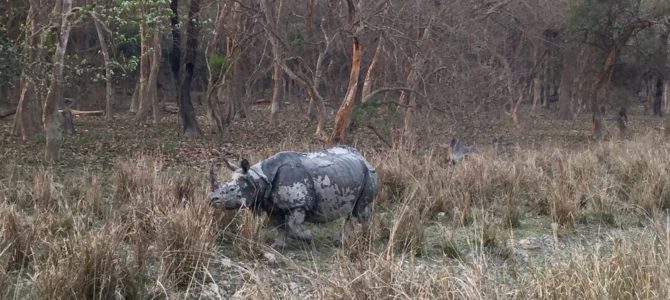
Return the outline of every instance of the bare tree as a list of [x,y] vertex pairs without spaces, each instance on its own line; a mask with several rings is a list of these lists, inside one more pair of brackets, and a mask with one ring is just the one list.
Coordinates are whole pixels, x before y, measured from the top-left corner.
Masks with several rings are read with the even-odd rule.
[[[135,115],[135,122],[139,124],[146,123],[149,115],[149,111],[152,110],[154,122],[158,123],[160,120],[160,110],[158,106],[157,84],[161,53],[161,39],[160,24],[154,23],[149,24],[145,19],[140,22],[140,34],[141,54],[140,59],[139,90],[137,100],[138,109]],[[139,13],[144,15],[157,13],[148,1],[141,1]]]
[[253,54],[246,51],[255,45],[252,39],[261,31],[255,31],[259,16],[258,10],[245,1],[225,1],[219,3],[215,26],[214,36],[210,39],[205,52],[208,62],[208,68],[209,74],[207,92],[207,101],[210,119],[215,125],[216,131],[222,136],[238,111],[243,114],[243,106],[241,89],[243,85],[242,80],[244,70],[241,65],[241,60]]
[[[666,137],[670,137],[670,70],[667,70],[667,67],[666,67],[665,76],[665,81],[663,89],[664,99],[664,106],[666,115],[665,116],[665,125],[664,123],[665,130]],[[665,51],[666,49],[666,66],[670,64],[670,23],[666,25],[666,33],[665,38],[666,46]]]
[[174,15],[172,19],[173,49],[171,60],[173,76],[176,82],[179,104],[179,112],[182,129],[182,134],[187,137],[192,137],[200,135],[200,129],[198,125],[191,97],[191,88],[194,74],[198,45],[199,34],[198,15],[200,11],[200,0],[192,0],[189,7],[187,31],[186,53],[185,58],[186,73],[180,85],[180,70],[181,66],[180,59],[180,45],[181,41],[179,29],[176,23],[178,16],[178,0],[172,0],[171,7]]
[[603,63],[591,85],[591,110],[593,122],[593,137],[597,140],[601,140],[605,137],[604,109],[601,105],[598,94],[606,80],[610,75],[621,53],[622,49],[631,38],[642,30],[653,25],[651,21],[637,19],[625,25],[624,29],[618,37],[611,44],[608,50]]
[[362,90],[361,97],[362,101],[366,101],[370,98],[371,90],[374,79],[374,74],[379,60],[382,52],[384,39],[383,38],[383,34],[380,34],[377,46],[371,62],[367,70]]
[[[283,53],[282,45],[279,43],[272,43],[273,68],[272,77],[272,84],[271,115],[271,120],[274,121],[280,108],[280,94],[282,90],[283,80],[281,68],[278,62],[282,61],[283,57],[282,53]],[[265,25],[273,35],[277,35],[277,40],[282,40],[283,32],[280,28],[280,22],[284,5],[284,0],[278,0],[270,2],[269,0],[260,0],[260,6],[265,18]]]
[[314,103],[319,109],[319,114],[317,118],[317,126],[315,135],[321,140],[326,140],[323,130],[323,125],[325,118],[325,106],[323,102],[323,98],[318,91],[318,84],[321,79],[322,68],[325,56],[330,47],[332,40],[332,36],[329,38],[322,26],[322,32],[324,33],[325,47],[321,50],[317,59],[316,69],[311,78],[301,70],[311,70],[302,60],[294,60],[298,66],[298,70],[291,69],[286,63],[281,50],[285,47],[286,43],[275,30],[275,16],[270,10],[267,0],[261,0],[261,10],[263,13],[265,21],[263,25],[263,29],[273,49],[273,63],[292,79],[302,86],[308,95],[310,102]]
[[47,22],[47,0],[30,0],[25,23],[25,40],[26,45],[22,51],[23,60],[27,63],[21,71],[20,96],[16,111],[15,121],[13,129],[13,134],[20,134],[24,140],[32,139],[39,133],[43,131],[43,126],[41,118],[42,110],[40,103],[40,98],[39,83],[37,80],[38,75],[36,71],[40,66],[43,61],[44,53],[44,46],[41,37],[42,28]]
[[62,141],[62,131],[63,117],[59,111],[63,104],[63,77],[65,56],[72,25],[69,19],[72,12],[72,0],[62,0],[62,7],[58,7],[54,10],[60,11],[61,17],[59,39],[54,56],[54,62],[53,77],[44,104],[43,119],[45,131],[46,145],[45,157],[47,161],[55,161],[59,160],[59,154]]
[[[349,115],[353,109],[355,99],[358,87],[358,82],[361,65],[362,51],[359,39],[359,35],[361,34],[362,28],[357,26],[363,25],[360,14],[360,8],[351,0],[346,0],[347,4],[349,16],[349,25],[353,34],[352,49],[352,61],[347,90],[345,97],[340,106],[335,116],[335,125],[330,139],[331,143],[342,143],[344,140],[345,131],[348,125]],[[357,4],[360,5],[361,1]]]
[[105,32],[110,33],[111,32],[100,19],[94,11],[90,13],[94,23],[98,37],[104,61],[105,71],[106,93],[106,102],[105,116],[107,120],[111,120],[113,116],[114,92],[113,88],[112,75],[111,61],[109,53],[109,50],[105,36]]
[[[411,89],[417,89],[420,82],[422,72],[427,61],[426,53],[429,51],[431,38],[435,23],[440,19],[448,6],[437,2],[438,7],[428,21],[423,30],[417,44],[417,50],[411,57],[409,72],[407,76],[405,86]],[[416,97],[414,93],[410,93],[403,91],[400,96],[399,103],[404,106],[404,114],[403,137],[406,143],[412,144],[414,139],[414,113],[416,105]]]

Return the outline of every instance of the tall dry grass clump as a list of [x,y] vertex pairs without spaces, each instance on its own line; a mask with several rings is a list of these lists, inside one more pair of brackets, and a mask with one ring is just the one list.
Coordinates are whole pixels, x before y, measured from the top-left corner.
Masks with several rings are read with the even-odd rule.
[[430,152],[420,155],[415,155],[398,150],[393,150],[373,158],[379,171],[381,185],[376,207],[395,207],[397,216],[404,216],[401,204],[410,205],[412,212],[420,214],[410,217],[422,224],[440,212],[446,212],[457,225],[468,225],[473,219],[473,214],[487,213],[494,216],[499,224],[508,227],[518,226],[523,215],[527,213],[537,213],[550,216],[559,224],[571,224],[585,220],[586,215],[595,215],[608,220],[621,212],[642,208],[649,214],[656,210],[664,210],[670,207],[670,156],[670,147],[658,137],[648,136],[632,142],[598,144],[588,149],[576,151],[556,150],[549,149],[521,151],[509,159],[500,159],[485,151],[471,156],[456,165],[445,164],[440,157],[444,153]]
[[115,192],[116,200],[123,202],[131,201],[135,197],[143,195],[150,191],[151,188],[154,187],[154,181],[157,177],[158,172],[162,166],[160,161],[143,156],[135,159],[120,162],[117,167],[114,176]]
[[31,225],[27,219],[18,212],[14,206],[4,204],[0,206],[0,242],[2,260],[4,271],[17,271],[28,267],[33,258],[33,250],[32,246],[39,237],[34,225]]
[[170,283],[181,286],[191,285],[193,280],[200,281],[204,279],[205,270],[213,257],[216,234],[214,221],[208,214],[209,207],[204,203],[192,203],[184,208],[176,209],[163,216],[159,222],[156,240],[156,250],[159,256],[159,278],[164,283]]
[[44,168],[39,168],[34,175],[33,186],[31,196],[33,207],[35,211],[47,211],[58,207],[60,198],[54,181],[54,177],[51,171]]
[[[411,298],[415,299],[568,298],[667,298],[670,228],[665,211],[670,208],[670,145],[657,137],[649,136],[633,141],[595,144],[584,150],[522,150],[503,159],[483,150],[454,165],[446,163],[443,152],[410,153],[399,149],[367,156],[380,174],[380,186],[369,236],[354,240],[343,249],[321,249],[322,242],[313,247],[289,247],[285,256],[269,250],[265,236],[273,232],[264,216],[254,216],[250,211],[216,211],[207,204],[208,177],[146,156],[119,162],[109,177],[89,170],[25,169],[16,168],[0,180],[0,200],[0,297],[61,298],[183,298],[211,292],[223,299],[231,296],[224,287],[251,298]],[[607,223],[609,232],[623,232],[621,236],[605,237],[594,234],[603,244],[590,243],[560,244],[557,225],[588,225],[592,222]],[[532,238],[525,240],[530,249],[518,248],[515,233],[536,230],[548,234],[551,246],[536,246]],[[551,228],[529,229],[527,216],[552,224]],[[650,226],[642,228],[613,227],[631,219]],[[527,255],[534,250],[541,255]],[[306,256],[314,261],[301,261]]]
[[659,245],[649,232],[638,232],[637,236],[614,237],[614,243],[611,247],[595,246],[595,250],[582,247],[570,249],[565,257],[551,259],[549,263],[535,266],[530,269],[528,276],[523,278],[518,284],[527,288],[516,290],[515,299],[549,299],[667,299],[670,295],[670,274],[667,270],[670,266],[670,255],[664,245]]
[[76,237],[71,240],[64,240],[51,246],[52,250],[45,262],[36,265],[34,284],[38,295],[43,298],[50,299],[61,299],[74,297],[90,299],[99,298],[113,298],[117,295],[125,295],[121,262],[125,261],[120,251],[120,242],[117,234],[110,231],[104,232],[92,232],[86,236]]

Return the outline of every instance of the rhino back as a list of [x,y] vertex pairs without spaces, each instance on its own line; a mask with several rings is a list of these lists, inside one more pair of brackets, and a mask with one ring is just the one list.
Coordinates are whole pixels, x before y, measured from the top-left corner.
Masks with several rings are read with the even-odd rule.
[[[304,185],[309,187],[308,193],[285,193],[281,197],[272,200],[274,206],[281,209],[289,209],[299,204],[307,209],[307,221],[315,223],[325,222],[346,216],[351,214],[360,196],[366,188],[366,181],[373,180],[376,188],[376,175],[373,168],[358,151],[349,147],[334,147],[329,149],[316,152],[305,153],[297,152],[279,152],[258,164],[262,172],[273,185],[273,190],[290,189]],[[303,194],[305,199],[292,199]],[[283,193],[277,193],[278,197]]]
[[309,221],[314,222],[325,222],[350,215],[364,187],[366,179],[366,167],[360,156],[353,153],[327,153],[326,151],[325,155],[315,156],[306,155],[302,160],[302,164],[305,168],[314,184],[315,201]]

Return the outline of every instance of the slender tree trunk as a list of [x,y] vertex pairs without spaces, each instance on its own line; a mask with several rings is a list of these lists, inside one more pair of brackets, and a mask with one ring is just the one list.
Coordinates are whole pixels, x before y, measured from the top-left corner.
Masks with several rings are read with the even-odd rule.
[[[317,56],[314,74],[312,80],[312,84],[317,92],[318,91],[323,79],[324,65],[325,57],[330,51],[334,35],[329,37],[324,26],[325,18],[322,18],[320,28],[324,38],[325,47],[319,51],[318,56]],[[317,132],[321,133],[320,129],[325,120],[326,116],[325,106],[321,97],[322,96],[315,97],[309,96],[310,94],[308,91],[309,101],[307,114],[310,121],[317,117]],[[318,115],[314,114],[315,105],[318,105],[319,113]]]
[[[664,97],[663,106],[664,113],[666,114],[666,125],[665,123],[666,130],[666,134],[670,137],[670,117],[667,115],[670,114],[670,74],[666,74],[664,84],[663,93]],[[666,64],[670,63],[670,27],[668,27],[665,37],[666,47]]]
[[645,107],[652,116],[656,116],[656,112],[654,109],[655,87],[656,79],[657,81],[656,76],[652,76],[649,80],[645,81]]
[[[172,12],[172,15],[170,19],[171,26],[172,42],[172,48],[169,57],[171,72],[172,73],[174,86],[178,101],[182,101],[179,98],[180,93],[181,71],[181,30],[179,24],[179,0],[171,0],[170,4],[170,8]],[[179,118],[181,123],[183,128],[183,119]]]
[[[413,93],[402,91],[399,98],[399,103],[404,106],[403,132],[403,136],[405,140],[405,142],[410,144],[413,143],[414,133],[414,111],[416,104],[416,97]],[[412,67],[406,81],[408,87],[415,90],[419,82],[420,77],[417,67]]]
[[[227,124],[226,119],[223,115],[223,108],[219,100],[223,96],[221,92],[226,83],[227,70],[213,70],[208,67],[209,72],[208,77],[208,83],[206,95],[206,99],[209,117],[214,126],[215,131],[223,137]],[[216,27],[214,36],[207,45],[207,58],[211,55],[221,56],[224,52],[222,44],[223,39],[224,27],[228,13],[234,9],[230,9],[226,3],[220,3],[220,5],[216,20]],[[233,5],[239,6],[239,2]]]
[[664,123],[666,137],[670,137],[670,107],[669,109],[670,101],[670,80],[666,80],[664,87],[665,102],[665,106],[664,107],[666,111],[665,118],[665,125]]
[[43,118],[45,130],[46,146],[45,157],[47,161],[58,161],[60,148],[62,141],[62,132],[63,116],[58,110],[63,104],[63,77],[65,56],[71,28],[71,24],[68,18],[72,8],[72,0],[62,0],[61,17],[60,38],[54,56],[54,71],[52,80],[45,102],[43,114]]
[[106,40],[103,30],[103,26],[104,26],[97,16],[93,12],[92,14],[91,14],[93,18],[100,44],[105,66],[106,94],[106,103],[105,116],[107,120],[111,120],[113,116],[114,92],[113,88],[111,63],[109,55],[109,51]]
[[[443,7],[431,17],[423,31],[419,43],[418,52],[414,56],[406,82],[407,82],[406,87],[413,90],[416,90],[420,80],[420,75],[426,62],[425,54],[427,51],[433,25],[436,19],[440,18],[447,6],[442,4]],[[409,146],[412,146],[414,142],[414,112],[416,105],[416,97],[413,92],[412,94],[402,90],[399,100],[400,104],[404,107],[404,121],[402,135],[403,135],[404,143]]]
[[562,67],[558,91],[559,97],[558,101],[559,105],[559,115],[561,119],[566,120],[570,120],[574,119],[572,97],[573,93],[572,88],[573,82],[572,67],[569,62],[568,58],[564,58],[563,69]]
[[141,89],[139,80],[138,80],[135,85],[132,96],[131,97],[131,101],[130,105],[129,110],[131,113],[135,113],[138,111],[139,101],[139,96]]
[[383,35],[380,35],[378,43],[376,49],[364,80],[364,82],[362,90],[362,94],[361,98],[363,102],[368,101],[369,97],[372,87],[374,80],[374,74],[383,46]]
[[358,86],[358,81],[360,72],[361,58],[362,54],[360,42],[356,36],[353,40],[352,63],[347,92],[343,101],[335,117],[335,123],[331,140],[332,143],[340,143],[344,142],[344,138],[349,119],[349,115],[353,109]]
[[186,73],[183,82],[181,83],[179,96],[180,114],[182,122],[182,132],[185,137],[194,137],[200,135],[201,131],[198,125],[191,97],[192,84],[199,40],[198,15],[200,11],[200,0],[192,0],[190,5],[188,17],[187,38],[185,62],[186,66]]
[[27,72],[31,67],[42,63],[43,49],[42,41],[38,32],[45,22],[44,7],[39,0],[31,0],[29,9],[26,16],[25,33],[27,47],[23,47],[22,54],[24,61],[31,62],[32,66],[25,66],[22,70],[20,82],[20,88],[19,101],[17,107],[14,125],[12,133],[16,135],[21,135],[23,140],[30,140],[35,138],[37,134],[43,132],[43,126],[41,118],[42,112],[42,107],[40,106],[39,95],[35,81],[35,77]]
[[161,61],[161,36],[160,31],[156,30],[153,37],[153,54],[151,60],[151,65],[149,77],[149,90],[148,95],[151,102],[152,107],[153,117],[154,123],[159,123],[161,119],[161,111],[159,106],[158,87],[158,78]]
[[[271,118],[270,118],[272,122],[276,121],[277,114],[280,108],[280,95],[282,91],[283,82],[284,82],[281,71],[280,67],[277,63],[273,63],[273,74],[272,78],[273,86],[273,90],[271,102]],[[273,53],[281,50],[277,49],[273,49]],[[274,59],[279,60],[278,54]]]
[[149,51],[151,48],[148,29],[146,24],[143,21],[140,25],[140,30],[141,52],[140,61],[139,84],[139,89],[137,101],[137,111],[135,117],[135,122],[139,124],[145,123],[148,116],[149,109],[151,104],[150,95],[150,83],[149,77],[151,66],[151,57]]
[[[318,87],[314,85],[313,81],[298,74],[292,70],[285,64],[281,58],[273,55],[273,63],[279,66],[284,73],[290,78],[302,86],[307,93],[312,102],[319,107],[320,113],[317,122],[316,130],[315,134],[318,139],[325,142],[328,140],[323,131],[323,123],[325,119],[325,106],[322,98],[318,91]],[[265,1],[261,1],[261,9],[265,17],[267,26],[265,26],[266,35],[271,44],[273,50],[276,49],[281,49],[280,41],[274,33],[271,25],[275,23],[271,14]],[[316,76],[320,77],[320,72],[318,67],[319,63],[317,63],[317,67]],[[327,39],[326,51],[324,49],[323,56],[328,50],[329,40]],[[320,56],[320,61],[323,61],[323,57]]]
[[[276,121],[276,116],[280,109],[280,100],[281,102],[280,94],[284,85],[280,66],[278,66],[277,62],[282,60],[282,47],[277,43],[272,43],[272,49],[274,61],[273,66],[273,93],[271,103],[271,120]],[[276,6],[273,11],[270,11],[270,3],[265,0],[261,0],[261,10],[264,12],[267,26],[272,26],[271,30],[273,34],[280,35],[280,24],[283,8],[283,0],[276,1]]]
[[538,77],[537,77],[533,79],[532,84],[532,91],[533,99],[531,111],[532,114],[536,114],[536,109],[539,103],[540,105],[542,101],[542,80]]
[[663,92],[664,97],[663,104],[663,110],[666,115],[670,113],[670,79],[666,79],[664,83]]

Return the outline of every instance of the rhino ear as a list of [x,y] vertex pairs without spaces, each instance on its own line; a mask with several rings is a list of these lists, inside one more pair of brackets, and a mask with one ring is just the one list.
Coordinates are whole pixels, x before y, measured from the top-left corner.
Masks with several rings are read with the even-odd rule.
[[240,165],[244,173],[247,173],[250,167],[250,166],[249,162],[245,159],[242,159],[240,163]]
[[230,170],[234,172],[235,171],[240,168],[234,164],[230,162],[226,159],[224,158],[223,160],[226,165],[226,167]]

